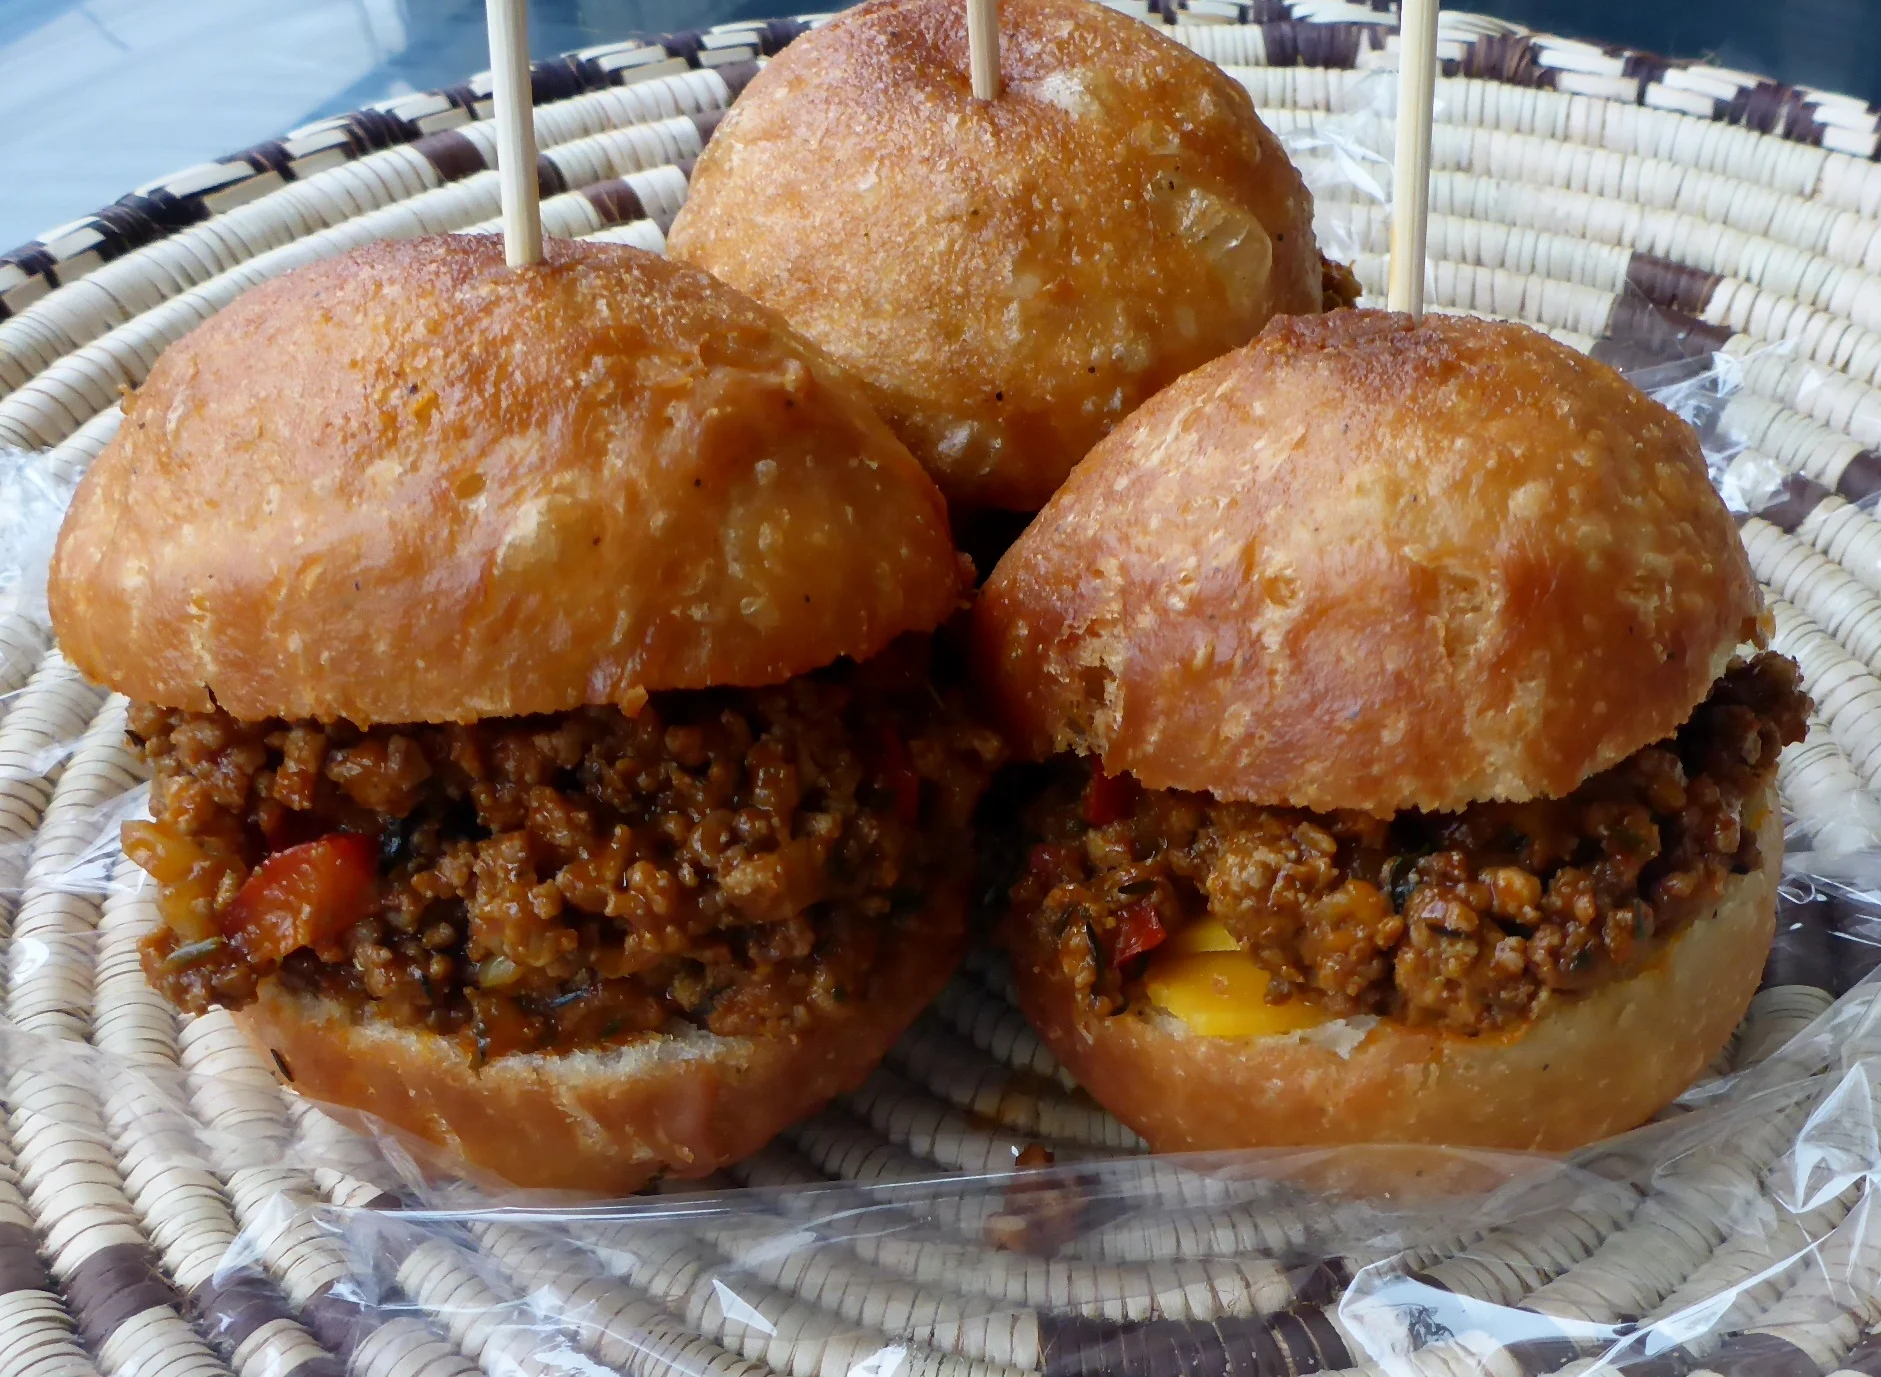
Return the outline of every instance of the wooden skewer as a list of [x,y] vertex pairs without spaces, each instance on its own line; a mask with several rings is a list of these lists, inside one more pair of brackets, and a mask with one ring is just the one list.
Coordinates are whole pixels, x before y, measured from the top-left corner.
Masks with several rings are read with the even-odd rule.
[[527,0],[485,0],[490,46],[502,220],[507,264],[518,268],[541,262],[543,255],[537,176],[537,146],[535,137],[527,33]]
[[997,0],[966,0],[972,94],[976,99],[993,100],[1000,94],[999,51]]
[[1422,317],[1424,300],[1429,180],[1435,78],[1437,66],[1438,0],[1401,0],[1401,17],[1393,203],[1390,236],[1388,308]]

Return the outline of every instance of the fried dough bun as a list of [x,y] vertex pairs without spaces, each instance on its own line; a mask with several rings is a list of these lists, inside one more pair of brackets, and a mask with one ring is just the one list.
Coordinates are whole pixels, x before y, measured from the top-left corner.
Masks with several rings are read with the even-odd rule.
[[869,658],[906,630],[929,630],[953,609],[963,584],[940,493],[869,407],[863,388],[774,314],[699,271],[631,248],[550,239],[540,268],[510,270],[494,235],[384,242],[294,271],[246,293],[165,352],[125,408],[125,423],[83,480],[56,546],[48,598],[64,653],[84,674],[140,701],[240,717],[441,723],[637,702],[644,691],[775,683],[843,657]]
[[859,1000],[839,1019],[810,1021],[790,1037],[717,1036],[700,1029],[639,1039],[620,1046],[558,1054],[514,1054],[474,1066],[455,1041],[383,1023],[355,1023],[329,1001],[298,996],[270,980],[258,1001],[234,1015],[253,1040],[271,1053],[301,1093],[318,1101],[367,1112],[431,1145],[447,1168],[527,1187],[612,1196],[631,1194],[661,1176],[696,1178],[755,1153],[780,1130],[861,1084],[917,1015],[941,992],[965,950],[966,916],[963,890],[933,895],[925,911],[909,920]]
[[1782,822],[1772,786],[1761,803],[1761,870],[1731,878],[1716,907],[1694,915],[1645,970],[1582,995],[1556,997],[1521,1031],[1472,1037],[1387,1019],[1348,1020],[1293,1033],[1240,1038],[1197,1035],[1176,1017],[1140,1003],[1111,1018],[1095,1015],[1067,978],[1057,954],[1028,923],[1007,925],[1019,1004],[1050,1050],[1103,1106],[1160,1152],[1375,1143],[1424,1143],[1560,1152],[1637,1126],[1691,1085],[1728,1042],[1755,994],[1772,941],[1782,853]]
[[[86,675],[143,702],[240,718],[438,724],[613,704],[634,713],[652,690],[775,684],[845,656],[867,660],[905,632],[929,632],[956,608],[969,576],[953,550],[941,492],[871,409],[861,386],[774,314],[699,270],[629,248],[549,239],[543,265],[511,270],[495,237],[386,242],[301,269],[244,295],[163,354],[79,490],[58,542],[49,588],[53,621],[66,654]],[[442,1148],[457,1164],[526,1186],[620,1194],[663,1172],[698,1177],[755,1149],[782,1127],[859,1083],[950,975],[966,938],[962,899],[941,894],[887,938],[893,949],[839,1018],[808,1009],[786,1035],[722,1038],[692,1027],[569,1055],[517,1054],[476,1065],[465,1040],[351,1017],[339,1001],[293,996],[271,975],[240,1019],[310,1097],[372,1113]]]
[[1037,758],[1073,749],[1149,787],[1206,791],[1224,799],[1389,816],[1404,809],[1454,811],[1474,802],[1560,796],[1683,724],[1751,631],[1761,606],[1749,562],[1688,426],[1609,369],[1523,326],[1433,315],[1416,325],[1406,316],[1352,310],[1273,321],[1257,341],[1194,372],[1160,394],[1092,453],[1001,561],[982,591],[973,620],[977,678],[1017,752]]
[[868,382],[876,407],[957,504],[1035,511],[1094,443],[1162,386],[1228,349],[1246,343],[1272,314],[1318,312],[1323,294],[1309,192],[1243,89],[1217,67],[1139,21],[1087,0],[1005,0],[999,10],[1002,93],[990,103],[971,97],[964,8],[955,0],[886,0],[857,8],[794,40],[743,92],[702,154],[668,244],[674,256],[707,269],[774,308]]

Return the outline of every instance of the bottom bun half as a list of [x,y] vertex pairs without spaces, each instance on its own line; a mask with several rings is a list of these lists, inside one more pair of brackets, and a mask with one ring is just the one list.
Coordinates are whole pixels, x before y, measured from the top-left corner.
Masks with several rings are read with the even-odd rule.
[[1095,1015],[1065,977],[1053,950],[1028,924],[1008,925],[1020,1004],[1046,1044],[1095,1098],[1160,1152],[1392,1143],[1560,1152],[1638,1126],[1690,1086],[1728,1042],[1756,990],[1771,945],[1782,851],[1781,821],[1772,788],[1755,806],[1763,866],[1729,881],[1717,906],[1689,923],[1644,971],[1584,995],[1559,998],[1518,1034],[1471,1037],[1379,1020],[1357,1041],[1360,1024],[1249,1038],[1203,1037],[1165,1012],[1135,1008],[1113,1018]]
[[462,1043],[429,1032],[355,1020],[338,1004],[284,990],[275,979],[264,982],[258,1001],[236,1015],[252,1039],[276,1057],[300,1094],[323,1104],[368,1113],[430,1146],[427,1159],[458,1173],[526,1188],[615,1196],[632,1193],[660,1176],[698,1178],[756,1151],[779,1131],[859,1085],[956,968],[965,944],[965,894],[938,895],[887,947],[866,997],[785,1037],[720,1037],[704,1031],[657,1035],[591,1052],[511,1054],[475,1067]]

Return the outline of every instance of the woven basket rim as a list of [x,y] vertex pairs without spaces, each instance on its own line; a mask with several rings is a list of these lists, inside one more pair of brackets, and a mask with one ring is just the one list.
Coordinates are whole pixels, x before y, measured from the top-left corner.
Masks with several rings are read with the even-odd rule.
[[[1794,142],[1821,145],[1825,128],[1812,117],[1826,105],[1873,115],[1881,108],[1860,98],[1717,66],[1703,58],[1669,58],[1644,49],[1563,37],[1480,13],[1445,10],[1442,15],[1445,36],[1477,29],[1474,47],[1485,50],[1461,60],[1445,58],[1443,74],[1493,75],[1512,84],[1531,84],[1551,70],[1533,59],[1534,50],[1595,56],[1637,82],[1642,103],[1649,84],[1672,72],[1703,74],[1736,86],[1740,92],[1720,119]],[[404,111],[462,110],[475,118],[479,103],[488,103],[488,71],[428,92],[392,96],[147,182],[112,204],[44,231],[37,237],[0,254],[0,287],[10,286],[8,268],[21,275],[52,275],[49,286],[64,285],[56,275],[60,240],[100,220],[148,221],[161,232],[136,241],[142,244],[191,222],[165,213],[151,195],[176,181],[226,167],[236,176],[273,174],[292,179],[296,144],[342,127],[356,132],[362,153],[424,138],[423,115],[412,119]],[[631,69],[611,64],[658,51],[683,59],[688,68],[734,66],[728,80],[741,76],[734,63],[726,64],[721,55],[740,46],[728,40],[749,39],[752,59],[769,58],[800,33],[835,16],[823,13],[634,35],[531,62],[532,103],[540,105],[613,84],[617,73]],[[1315,9],[1307,0],[1305,17],[1295,17],[1285,0],[1230,0],[1234,15],[1207,13],[1208,23],[1258,24],[1279,34],[1287,25],[1302,31],[1292,37],[1297,66],[1317,65],[1307,61],[1309,49],[1324,49],[1326,37],[1364,30],[1373,39],[1394,24],[1397,0],[1369,0]],[[1169,28],[1203,19],[1191,0],[1148,0],[1147,12]],[[1881,143],[1869,157],[1881,161]]]

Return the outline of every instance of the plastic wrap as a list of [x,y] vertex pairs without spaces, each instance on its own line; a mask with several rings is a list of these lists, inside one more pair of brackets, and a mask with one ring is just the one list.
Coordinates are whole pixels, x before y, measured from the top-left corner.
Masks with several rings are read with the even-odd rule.
[[[746,1190],[652,1196],[590,1207],[496,1192],[426,1175],[391,1139],[357,1132],[279,1093],[224,1019],[199,1020],[182,1067],[144,1064],[12,1030],[1,1035],[17,1139],[88,1132],[131,1187],[157,1176],[224,1184],[237,1209],[191,1288],[206,1322],[240,1329],[258,1298],[285,1291],[319,1340],[346,1353],[389,1324],[455,1344],[489,1371],[749,1373],[1246,1373],[1358,1368],[1385,1373],[1554,1372],[1593,1363],[1648,1372],[1828,1372],[1856,1362],[1881,1296],[1879,1219],[1881,1006],[1872,980],[1859,983],[1765,1060],[1697,1087],[1661,1121],[1563,1160],[1479,1152],[1385,1149],[1158,1158],[1059,1143],[1057,1163],[1010,1173],[913,1170],[912,1138],[948,1129],[893,1118],[876,1134],[850,1110],[821,1115],[733,1172]],[[822,1179],[838,1157],[855,1181]],[[159,1234],[168,1204],[149,1203]]]
[[27,620],[42,626],[46,623],[46,572],[60,521],[76,487],[77,475],[53,465],[48,456],[0,448],[0,620]]
[[[0,1021],[7,1114],[0,1154],[0,1303],[47,1268],[102,1370],[315,1372],[323,1359],[400,1377],[525,1373],[951,1377],[1274,1374],[1353,1369],[1384,1374],[1796,1374],[1881,1369],[1881,811],[1848,761],[1866,759],[1857,708],[1825,694],[1818,731],[1784,760],[1788,840],[1777,944],[1750,1015],[1711,1073],[1648,1126],[1564,1158],[1419,1147],[1155,1158],[1068,1082],[1006,1004],[998,959],[980,954],[871,1082],[718,1179],[609,1204],[577,1204],[440,1175],[419,1148],[369,1120],[303,1102],[222,1012],[181,1022],[142,984],[135,941],[155,918],[148,886],[117,848],[118,828],[146,808],[116,706],[47,651],[44,568],[72,482],[39,456],[2,454],[0,473],[0,918],[7,924],[8,1019]],[[1833,518],[1844,566],[1872,531],[1871,502],[1828,507],[1821,447],[1765,429],[1741,384],[1759,355],[1698,350],[1689,359],[1634,361],[1633,378],[1696,426],[1721,493],[1783,565],[1758,571],[1783,591],[1802,557],[1749,524],[1760,521],[1793,544]],[[1385,205],[1389,166],[1331,119],[1287,139],[1324,206]],[[32,1371],[22,1315],[0,1304],[0,1368]],[[1321,240],[1336,257],[1365,249],[1346,213],[1322,214]],[[1389,110],[1383,81],[1358,84],[1358,120]],[[173,1310],[193,1319],[200,1353],[163,1326]],[[1818,572],[1797,598],[1829,597]]]

